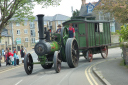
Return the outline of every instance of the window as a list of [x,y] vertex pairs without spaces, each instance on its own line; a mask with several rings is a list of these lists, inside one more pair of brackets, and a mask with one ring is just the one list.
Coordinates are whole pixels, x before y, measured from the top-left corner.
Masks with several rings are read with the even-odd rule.
[[99,31],[102,32],[103,32],[103,23],[99,23]]
[[34,43],[35,43],[35,38],[31,38],[31,42]]
[[61,21],[58,21],[58,24],[61,24]]
[[104,17],[103,12],[100,11],[99,14],[99,20],[104,20]]
[[25,38],[25,42],[28,42],[28,38]]
[[17,35],[20,35],[20,30],[17,30]]
[[27,21],[24,21],[24,26],[28,25],[27,24]]
[[49,25],[52,26],[52,22],[50,21],[49,20]]
[[95,23],[95,32],[103,32],[103,23]]
[[99,24],[97,23],[95,23],[95,32],[99,32]]
[[47,25],[47,21],[44,21],[44,25]]
[[28,32],[28,30],[26,29],[24,29],[24,34],[27,34]]
[[35,28],[34,22],[30,22],[30,28]]
[[16,26],[20,26],[20,22],[19,24],[17,21]]
[[31,30],[31,36],[35,36],[35,30]]

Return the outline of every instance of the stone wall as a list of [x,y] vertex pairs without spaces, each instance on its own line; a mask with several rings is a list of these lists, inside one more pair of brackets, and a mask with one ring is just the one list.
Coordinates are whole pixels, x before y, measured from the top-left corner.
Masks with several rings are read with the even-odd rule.
[[111,35],[111,43],[119,43],[119,35]]

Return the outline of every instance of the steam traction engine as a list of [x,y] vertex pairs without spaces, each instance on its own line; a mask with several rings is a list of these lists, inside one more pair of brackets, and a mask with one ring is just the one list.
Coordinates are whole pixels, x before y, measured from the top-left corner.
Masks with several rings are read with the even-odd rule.
[[[50,34],[46,29],[44,33],[44,24],[43,19],[44,15],[37,15],[38,19],[39,35],[39,42],[37,43],[36,44],[34,48],[35,52],[38,56],[38,58],[39,62],[33,62],[33,59],[31,54],[29,53],[26,54],[24,60],[24,68],[25,70],[28,75],[32,73],[33,69],[33,64],[41,64],[41,65],[44,69],[48,69],[52,68],[53,64],[54,64],[55,71],[58,73],[60,72],[61,68],[61,62],[67,62],[69,67],[72,68],[74,68],[78,66],[79,57],[79,53],[78,46],[77,42],[75,38],[69,38],[69,36],[67,28],[63,28],[61,29],[61,33],[53,33],[50,38]],[[44,37],[44,34],[46,34],[46,37]]]

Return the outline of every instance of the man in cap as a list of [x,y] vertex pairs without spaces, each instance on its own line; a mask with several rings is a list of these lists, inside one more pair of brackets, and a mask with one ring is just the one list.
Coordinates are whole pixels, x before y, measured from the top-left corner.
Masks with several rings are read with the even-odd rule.
[[61,25],[60,24],[57,26],[58,28],[56,32],[57,33],[61,33]]

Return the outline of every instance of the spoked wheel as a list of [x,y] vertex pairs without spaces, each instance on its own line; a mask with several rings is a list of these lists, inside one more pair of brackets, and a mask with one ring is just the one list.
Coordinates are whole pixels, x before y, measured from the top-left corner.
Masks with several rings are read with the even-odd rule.
[[67,28],[62,28],[61,31],[61,40],[62,46],[65,46],[66,44],[66,42],[69,36]]
[[108,54],[108,46],[103,46],[105,47],[101,47],[101,54],[102,58],[105,58],[103,59],[107,58]]
[[75,38],[68,38],[67,42],[66,43],[66,47],[65,51],[66,55],[66,59],[69,67],[72,68],[74,68],[78,66],[79,57],[79,53],[78,46],[77,42]]
[[93,55],[91,50],[88,50],[87,55],[87,60],[90,62],[92,62],[93,58]]
[[29,53],[25,55],[24,62],[24,68],[26,72],[28,75],[32,73],[33,69],[33,61],[32,57],[30,53]]
[[54,66],[56,73],[59,73],[61,69],[61,65],[60,54],[58,51],[55,51],[54,54],[53,63],[54,61]]
[[84,53],[86,54],[82,53],[84,54],[84,57],[87,61],[88,57],[87,59],[88,55],[87,51]]

